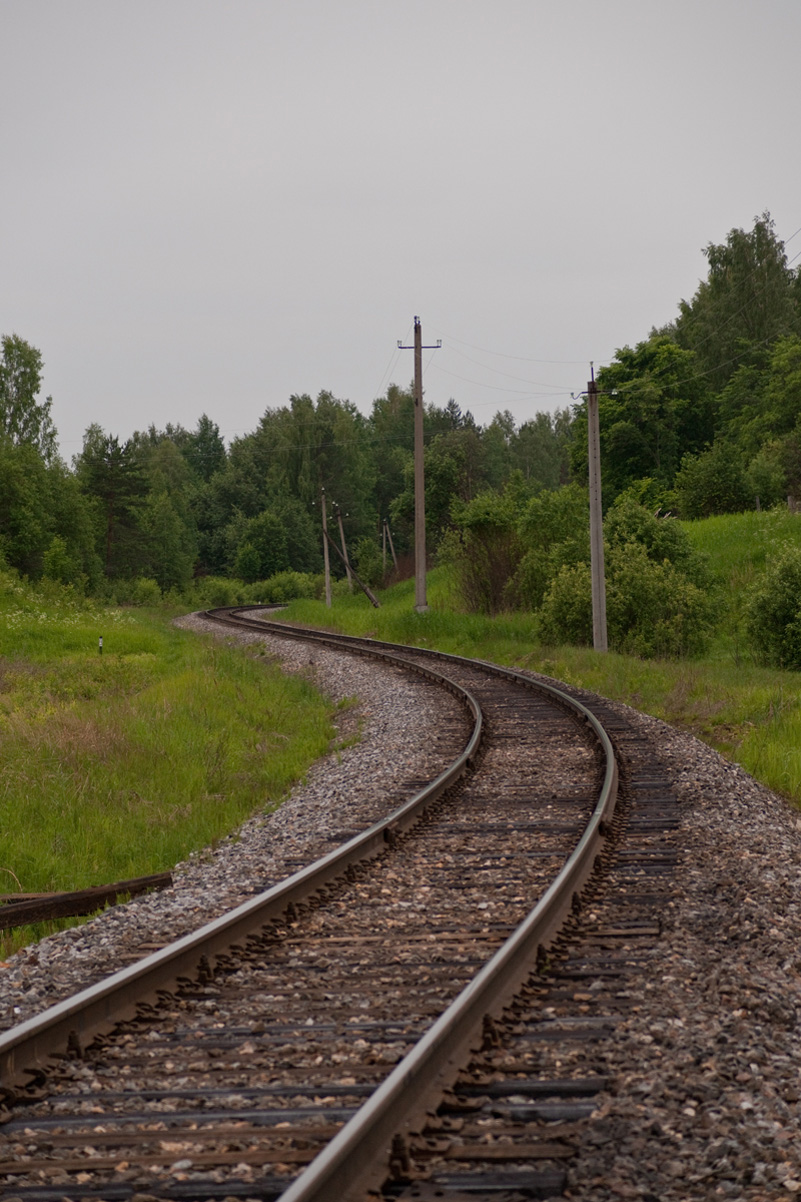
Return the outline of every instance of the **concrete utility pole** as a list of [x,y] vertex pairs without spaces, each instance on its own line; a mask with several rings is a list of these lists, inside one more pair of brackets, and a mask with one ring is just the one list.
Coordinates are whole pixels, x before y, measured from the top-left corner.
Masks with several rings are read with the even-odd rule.
[[603,541],[598,393],[593,370],[591,365],[592,378],[588,383],[587,397],[588,401],[588,439],[591,563],[593,628],[593,644],[596,651],[607,652],[607,635],[604,556]]
[[415,480],[415,608],[418,613],[427,611],[426,582],[425,496],[424,471],[422,361],[422,349],[440,349],[441,339],[436,345],[423,348],[420,317],[414,316],[414,347],[406,347],[398,340],[399,349],[414,349],[414,458]]
[[321,487],[321,504],[323,539],[324,563],[325,585],[325,601],[328,608],[332,606],[331,587],[330,564],[329,556],[325,489]]

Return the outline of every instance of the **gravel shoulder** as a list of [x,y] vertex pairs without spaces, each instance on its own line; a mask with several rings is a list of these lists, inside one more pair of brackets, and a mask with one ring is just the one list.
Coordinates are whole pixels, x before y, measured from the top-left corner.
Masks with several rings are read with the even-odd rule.
[[661,974],[630,982],[631,1018],[619,1029],[611,1056],[613,1084],[601,1103],[595,1146],[585,1149],[571,1170],[571,1197],[587,1202],[631,1198],[662,1202],[730,1198],[769,1202],[801,1195],[801,813],[699,741],[652,718],[626,711],[654,737],[664,762],[676,781],[682,824],[681,891],[664,934]]

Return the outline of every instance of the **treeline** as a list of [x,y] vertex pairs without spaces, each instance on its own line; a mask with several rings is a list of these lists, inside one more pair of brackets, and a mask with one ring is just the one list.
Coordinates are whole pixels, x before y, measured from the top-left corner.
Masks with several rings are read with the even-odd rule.
[[[172,425],[137,433],[126,441],[94,424],[87,430],[82,450],[69,467],[58,458],[49,400],[40,401],[41,353],[13,334],[3,338],[0,368],[0,553],[7,563],[34,579],[45,576],[87,592],[127,601],[188,592],[200,582],[231,580],[256,590],[262,581],[283,577],[285,591],[308,591],[321,570],[320,491],[342,514],[352,560],[369,584],[381,577],[380,531],[388,518],[398,554],[411,551],[413,530],[413,399],[411,391],[392,384],[367,415],[327,392],[291,397],[287,405],[266,409],[255,430],[226,447],[215,422],[204,414],[193,431]],[[766,212],[750,231],[732,230],[723,244],[707,246],[708,274],[690,301],[681,300],[677,319],[634,347],[622,347],[598,374],[611,644],[647,655],[698,650],[710,630],[709,583],[669,515],[691,518],[771,506],[801,492],[801,283]],[[585,403],[517,425],[506,411],[482,427],[452,399],[443,408],[426,404],[424,420],[427,527],[430,551],[449,564],[466,607],[491,613],[511,606],[536,612],[545,637],[590,640]]]
[[[0,553],[7,564],[34,579],[45,576],[88,592],[127,600],[143,595],[142,580],[154,582],[160,592],[184,593],[194,580],[225,577],[253,583],[287,572],[313,575],[322,571],[320,496],[324,487],[329,504],[342,511],[351,557],[374,584],[380,571],[379,536],[384,518],[389,520],[396,550],[401,556],[411,547],[414,513],[412,392],[392,385],[365,417],[353,404],[323,392],[316,398],[294,395],[284,407],[266,409],[255,431],[225,446],[217,425],[205,414],[191,432],[176,424],[136,433],[126,441],[94,424],[85,433],[82,451],[69,468],[58,456],[49,400],[39,402],[42,354],[15,335],[3,337],[0,370]],[[509,413],[499,414],[483,429],[452,400],[443,408],[426,405],[424,421],[428,529],[433,548],[453,525],[455,504],[468,502],[483,491],[501,489],[515,472],[531,494],[568,482],[572,415],[566,410],[554,415],[540,414],[518,428]]]

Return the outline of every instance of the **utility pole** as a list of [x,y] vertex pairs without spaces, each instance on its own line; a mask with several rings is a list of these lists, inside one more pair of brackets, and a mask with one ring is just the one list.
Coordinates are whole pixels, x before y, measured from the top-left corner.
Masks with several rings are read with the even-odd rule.
[[327,518],[326,507],[325,489],[321,487],[321,504],[323,539],[324,563],[325,585],[325,598],[326,606],[330,609],[332,604],[330,567],[328,543]]
[[[414,316],[414,347],[404,347],[400,340],[397,345],[401,349],[414,349],[414,461],[415,483],[415,608],[418,613],[427,611],[426,582],[425,496],[424,471],[422,359],[422,332],[419,316]],[[424,349],[439,349],[442,345],[439,339],[435,346],[428,346]]]
[[593,628],[593,646],[596,651],[607,652],[607,635],[602,512],[598,394],[593,367],[591,363],[591,379],[588,383],[587,395],[588,405],[588,444],[591,564]]
[[388,519],[384,518],[384,524],[385,536],[388,541],[395,571],[397,572],[398,568],[398,563]]
[[346,571],[349,591],[353,593],[353,582],[345,538],[341,508],[337,504],[336,509],[336,513],[340,535],[340,539],[342,548],[342,556]]

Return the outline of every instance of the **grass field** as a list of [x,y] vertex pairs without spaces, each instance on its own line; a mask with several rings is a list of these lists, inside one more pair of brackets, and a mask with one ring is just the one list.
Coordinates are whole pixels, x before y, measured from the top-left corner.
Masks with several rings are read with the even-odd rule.
[[[101,610],[71,598],[60,589],[36,594],[9,575],[0,574],[0,893],[70,890],[170,869],[178,861],[231,832],[251,813],[272,808],[332,742],[332,706],[301,678],[283,676],[275,665],[224,643],[175,629],[164,615],[132,610]],[[5,941],[5,951],[45,929],[16,934]]]

